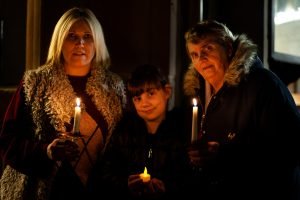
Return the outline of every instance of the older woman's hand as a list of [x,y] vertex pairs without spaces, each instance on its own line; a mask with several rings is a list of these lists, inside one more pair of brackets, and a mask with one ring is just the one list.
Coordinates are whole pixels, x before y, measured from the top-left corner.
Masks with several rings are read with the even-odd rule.
[[215,141],[210,141],[204,143],[199,141],[194,143],[188,148],[188,155],[190,159],[190,163],[194,166],[199,167],[204,167],[210,163],[215,157],[218,151],[219,147],[219,143]]

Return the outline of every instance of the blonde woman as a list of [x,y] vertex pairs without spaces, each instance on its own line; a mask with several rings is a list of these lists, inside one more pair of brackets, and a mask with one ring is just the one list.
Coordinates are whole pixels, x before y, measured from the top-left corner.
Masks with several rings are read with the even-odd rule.
[[[72,8],[64,13],[57,23],[52,36],[46,63],[36,69],[25,72],[23,79],[7,110],[0,138],[0,148],[1,156],[5,166],[0,183],[0,199],[88,199],[87,187],[89,180],[89,175],[93,168],[95,162],[103,152],[114,128],[122,114],[122,108],[125,104],[125,95],[123,82],[119,76],[109,71],[110,60],[101,25],[91,10],[83,8]],[[80,98],[80,117],[76,120],[78,131],[80,135],[76,140],[69,140],[67,136],[73,133],[74,117],[76,98]]]

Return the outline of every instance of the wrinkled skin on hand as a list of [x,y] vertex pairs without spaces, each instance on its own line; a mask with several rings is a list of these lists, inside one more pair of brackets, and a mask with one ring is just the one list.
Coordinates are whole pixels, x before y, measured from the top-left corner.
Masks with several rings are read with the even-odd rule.
[[77,144],[73,141],[69,139],[63,138],[56,138],[48,145],[47,150],[47,154],[50,159],[57,161],[64,161],[62,160],[72,161],[76,160],[79,156],[79,148]]

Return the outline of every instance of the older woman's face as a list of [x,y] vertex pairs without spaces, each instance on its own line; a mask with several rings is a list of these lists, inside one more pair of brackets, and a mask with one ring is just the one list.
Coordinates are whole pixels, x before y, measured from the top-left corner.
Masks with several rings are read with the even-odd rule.
[[195,68],[203,77],[206,80],[213,86],[215,90],[219,90],[223,84],[225,72],[229,64],[227,52],[226,52],[224,47],[210,39],[205,39],[196,44],[192,43],[187,43],[187,50]]
[[75,75],[83,75],[90,70],[92,60],[95,55],[95,50],[94,41],[91,30],[88,24],[84,20],[79,20],[72,25],[66,38],[63,44],[62,52],[64,59],[64,65],[66,70],[68,74]]

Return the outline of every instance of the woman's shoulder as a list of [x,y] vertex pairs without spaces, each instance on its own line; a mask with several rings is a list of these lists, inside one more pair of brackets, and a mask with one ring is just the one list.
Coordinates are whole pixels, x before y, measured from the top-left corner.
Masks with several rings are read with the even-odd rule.
[[118,74],[114,72],[107,70],[106,69],[106,73],[104,75],[105,82],[108,84],[112,87],[117,89],[118,88],[123,90],[124,88],[124,82],[121,76]]
[[50,67],[46,65],[41,65],[43,66],[40,66],[34,69],[32,69],[25,71],[24,76],[25,78],[30,77],[48,76],[51,72],[51,68]]
[[116,84],[117,83],[122,83],[122,85],[124,81],[123,81],[122,77],[118,74],[110,70],[107,69],[101,72],[102,74],[103,72],[102,77],[106,82],[111,84],[112,85]]
[[23,78],[24,84],[28,86],[29,87],[33,87],[36,85],[42,86],[46,86],[53,82],[57,81],[58,80],[53,81],[56,75],[57,77],[60,72],[55,72],[55,71],[52,66],[47,65],[43,65],[38,67],[37,68],[25,71]]
[[245,91],[251,92],[252,96],[257,96],[261,97],[261,100],[264,101],[268,100],[274,102],[280,103],[285,102],[292,102],[292,97],[288,89],[288,88],[280,78],[271,70],[267,68],[261,67],[254,67],[251,71],[247,77],[244,86],[248,87]]
[[50,67],[45,65],[41,65],[43,66],[39,66],[38,68],[25,71],[24,75],[23,76],[23,84],[26,89],[30,88],[32,89],[38,86],[41,88],[42,87],[47,87],[52,79],[53,79],[53,73]]
[[122,103],[125,108],[127,101],[125,91],[125,87],[124,82],[121,76],[116,73],[107,69],[105,70],[101,70],[97,72],[94,78],[97,83],[101,85],[102,89],[103,87],[108,91],[110,91],[115,93],[122,99]]
[[271,70],[267,68],[258,66],[254,66],[256,67],[253,67],[247,77],[247,80],[248,78],[249,82],[253,82],[257,84],[261,87],[265,87],[270,88],[268,87],[273,87],[277,88],[278,86],[281,87],[285,87],[285,85],[281,79]]

